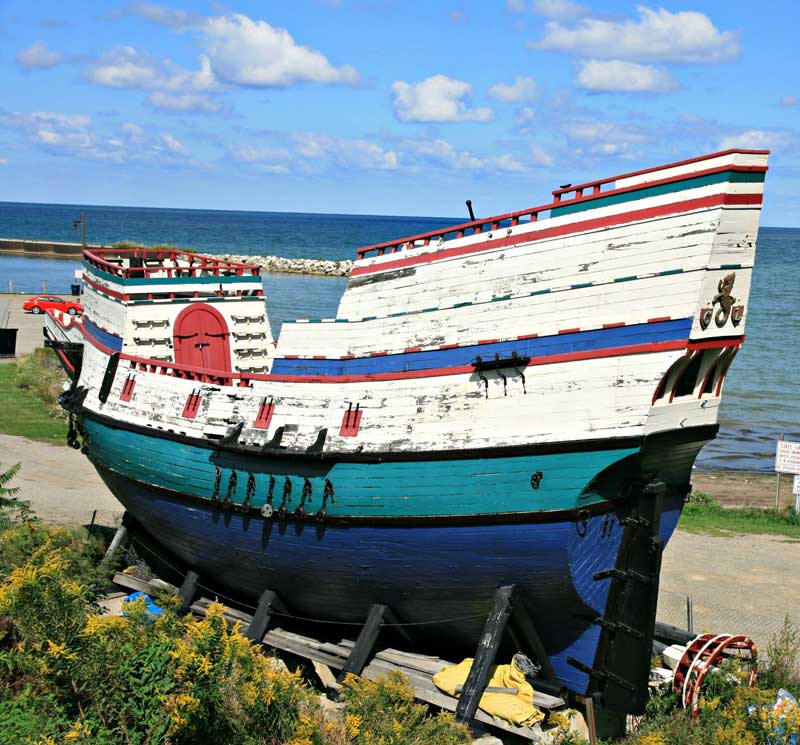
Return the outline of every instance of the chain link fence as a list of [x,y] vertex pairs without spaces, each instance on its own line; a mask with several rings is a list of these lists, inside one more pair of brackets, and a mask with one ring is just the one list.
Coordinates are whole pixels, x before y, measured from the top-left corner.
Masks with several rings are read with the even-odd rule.
[[800,618],[787,614],[783,616],[775,616],[763,615],[739,608],[724,607],[704,602],[702,598],[661,590],[659,594],[657,621],[681,628],[696,634],[708,632],[746,635],[754,641],[759,651],[760,656],[764,654],[770,641],[778,635],[783,627],[786,617],[796,626],[800,626]]

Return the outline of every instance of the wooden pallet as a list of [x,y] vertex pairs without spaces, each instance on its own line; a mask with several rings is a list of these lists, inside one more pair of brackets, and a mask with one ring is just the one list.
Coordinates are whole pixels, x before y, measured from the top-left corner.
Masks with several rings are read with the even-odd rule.
[[[434,685],[432,677],[445,667],[456,664],[435,656],[423,655],[386,647],[373,654],[360,675],[372,681],[391,671],[400,672],[408,678],[417,700],[454,713],[460,700],[443,692]],[[355,644],[355,640],[343,639],[337,643],[327,642],[278,627],[268,628],[260,643],[271,649],[295,655],[330,669],[343,670]],[[479,709],[473,717],[476,721],[501,731],[513,734],[534,742],[541,742],[545,735],[540,726],[522,727],[491,716]],[[156,584],[118,573],[113,577],[114,584],[125,589],[153,594],[168,588],[178,590],[159,580]],[[561,698],[534,690],[534,702],[537,707],[548,711],[565,707],[567,703]],[[242,633],[246,634],[253,618],[252,614],[226,607],[225,616],[229,622],[240,624]],[[194,615],[204,617],[213,600],[201,596],[188,607]],[[338,687],[331,674],[325,685],[331,688]],[[325,668],[318,670],[325,677]]]

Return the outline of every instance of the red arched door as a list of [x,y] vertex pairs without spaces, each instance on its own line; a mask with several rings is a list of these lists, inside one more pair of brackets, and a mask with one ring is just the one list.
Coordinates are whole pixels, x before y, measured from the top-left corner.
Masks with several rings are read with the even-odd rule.
[[180,364],[227,372],[231,372],[231,358],[228,338],[229,334],[227,324],[220,312],[207,303],[189,305],[176,318],[174,326],[174,345],[175,363]]

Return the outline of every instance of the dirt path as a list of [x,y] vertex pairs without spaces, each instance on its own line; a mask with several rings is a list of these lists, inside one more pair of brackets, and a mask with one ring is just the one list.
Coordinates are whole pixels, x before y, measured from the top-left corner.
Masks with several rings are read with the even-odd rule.
[[94,510],[98,510],[97,523],[112,526],[117,524],[123,509],[103,483],[85,456],[70,448],[31,441],[24,438],[0,434],[0,462],[5,468],[20,462],[23,468],[11,484],[20,488],[19,498],[30,501],[32,509],[45,521],[61,525],[80,525],[89,523]]
[[[696,470],[692,474],[692,485],[694,489],[707,493],[726,507],[756,506],[774,508],[776,491],[776,476],[772,473],[738,471],[716,472],[707,472]],[[781,475],[780,507],[794,506],[795,499],[792,493],[793,475]]]

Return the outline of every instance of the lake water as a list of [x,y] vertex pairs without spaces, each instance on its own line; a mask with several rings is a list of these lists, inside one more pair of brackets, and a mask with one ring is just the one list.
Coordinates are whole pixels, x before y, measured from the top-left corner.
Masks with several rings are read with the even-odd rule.
[[[101,243],[130,240],[146,243],[171,243],[214,253],[270,254],[296,258],[316,257],[334,259],[354,258],[357,247],[454,224],[455,218],[437,218],[177,210],[0,203],[0,237],[74,241],[72,222],[84,208],[87,214],[87,241]],[[787,439],[800,439],[800,383],[796,377],[800,371],[800,319],[794,299],[795,268],[800,260],[800,229],[761,228],[747,322],[747,341],[738,355],[726,380],[718,438],[704,449],[698,461],[698,467],[772,470],[776,438],[785,432]],[[263,276],[269,311],[275,333],[284,319],[333,316],[346,283],[343,279],[275,274]],[[50,292],[66,293],[78,263],[73,261],[9,257],[0,258],[0,292],[7,291],[10,279],[16,291],[41,292],[44,279]]]

